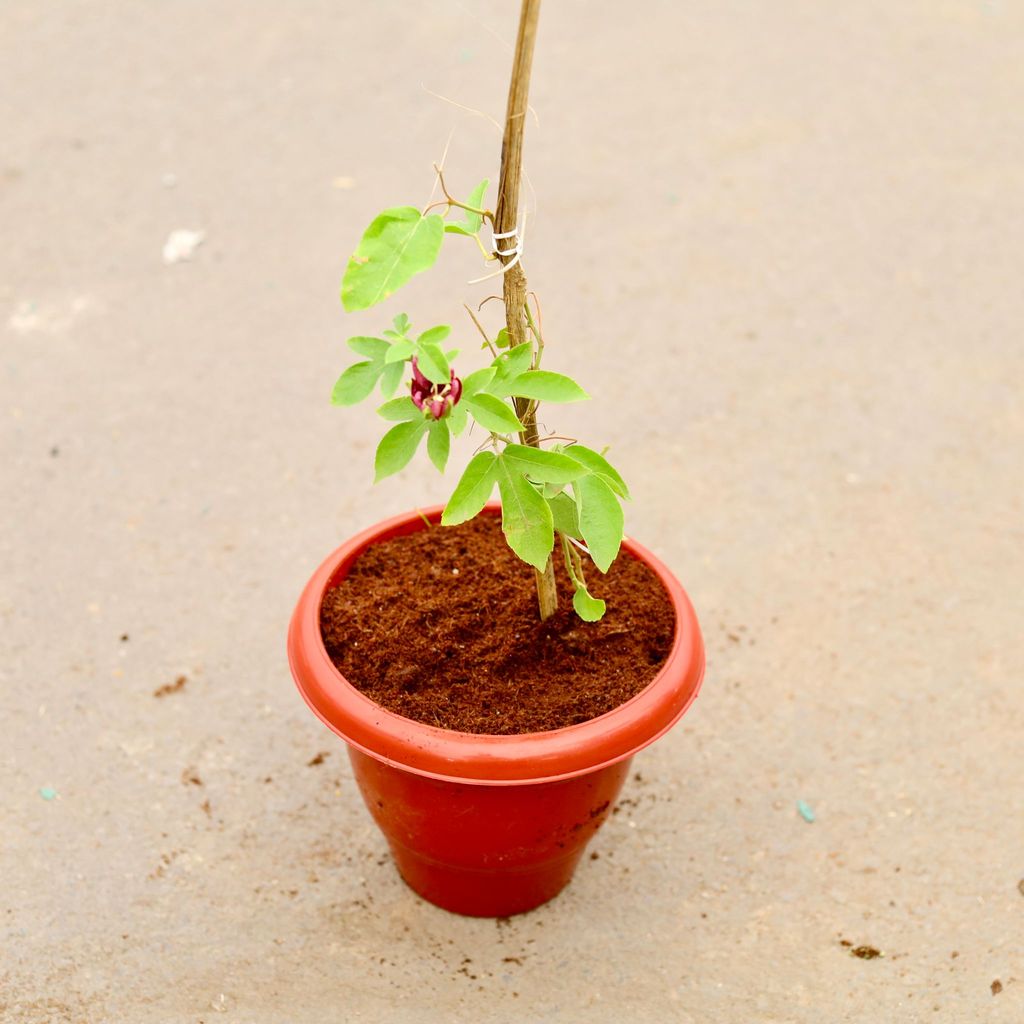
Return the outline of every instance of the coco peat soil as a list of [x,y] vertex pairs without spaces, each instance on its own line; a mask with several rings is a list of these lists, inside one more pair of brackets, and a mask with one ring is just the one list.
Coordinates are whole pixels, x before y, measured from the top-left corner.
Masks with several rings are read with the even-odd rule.
[[509,551],[497,516],[486,515],[454,528],[436,526],[374,545],[361,554],[339,585],[324,595],[320,620],[325,647],[338,670],[365,695],[393,712],[430,725],[464,732],[508,735],[551,730],[583,722],[607,712],[630,699],[651,682],[670,652],[675,626],[674,612],[660,581],[647,566],[623,551],[604,577],[593,568],[587,576],[592,593],[608,602],[603,620],[586,624],[573,613],[570,584],[559,571],[559,610],[545,622],[538,620],[533,571]]

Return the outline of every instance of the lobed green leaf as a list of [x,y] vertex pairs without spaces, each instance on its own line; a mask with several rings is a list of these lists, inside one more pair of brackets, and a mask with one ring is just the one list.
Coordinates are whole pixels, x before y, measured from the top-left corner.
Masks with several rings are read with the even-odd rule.
[[380,383],[381,392],[384,397],[389,397],[393,395],[401,382],[405,367],[404,362],[395,362],[390,364],[385,365],[381,378]]
[[502,528],[509,546],[518,557],[539,570],[544,570],[554,544],[554,536],[552,514],[548,503],[518,469],[499,456],[498,460],[498,483],[502,506]]
[[560,453],[517,444],[507,444],[502,457],[536,482],[565,484],[571,482],[585,474],[586,470],[577,462]]
[[[425,216],[415,207],[399,207],[385,210],[374,219],[366,230],[347,266],[342,283],[341,296],[344,308],[348,311],[366,309],[381,302],[416,275],[432,266],[436,260],[443,240],[444,222],[440,215],[432,214]],[[403,328],[409,325],[406,317]]]
[[452,406],[449,411],[447,418],[449,425],[451,434],[457,437],[461,435],[467,425],[468,417],[468,413],[466,407],[461,402]]
[[421,372],[434,384],[443,385],[450,381],[451,372],[447,359],[437,344],[430,342],[418,345],[417,364]]
[[416,340],[417,345],[430,344],[439,344],[445,340],[451,333],[451,327],[446,325],[439,325],[422,332]]
[[470,397],[464,397],[460,402],[481,426],[490,431],[500,434],[522,431],[523,425],[510,407],[498,398],[488,393],[480,393]]
[[406,338],[400,338],[392,343],[389,347],[384,360],[386,364],[404,361],[416,352],[416,345],[410,340]]
[[356,353],[372,361],[381,361],[389,348],[389,344],[385,339],[373,337],[357,336],[348,339],[347,344]]
[[605,601],[591,596],[585,587],[579,586],[575,589],[573,600],[573,607],[579,617],[583,620],[589,622],[599,621],[604,616],[606,608]]
[[377,409],[377,413],[385,419],[394,422],[403,422],[412,421],[423,418],[423,412],[417,408],[410,397],[406,396],[393,399],[385,403]]
[[449,456],[451,437],[447,418],[444,419],[430,421],[427,443],[428,456],[439,472],[443,473]]
[[628,500],[630,497],[628,489],[623,479],[605,458],[597,452],[580,444],[574,444],[560,450],[565,454],[585,467],[593,474],[603,479],[617,495]]
[[412,458],[429,424],[425,419],[412,422],[400,422],[385,434],[377,448],[375,459],[375,483],[401,470]]
[[607,483],[600,477],[588,474],[573,484],[579,510],[580,531],[594,563],[601,572],[607,572],[618,553],[623,535],[624,519],[621,507],[615,494]]
[[462,395],[466,397],[471,397],[487,387],[494,375],[494,371],[493,367],[485,367],[475,371],[462,378]]
[[473,518],[481,511],[492,493],[497,477],[498,458],[493,452],[485,451],[479,453],[472,458],[466,468],[444,510],[441,521],[442,525],[449,526],[457,525]]
[[491,364],[495,370],[494,378],[487,388],[488,392],[498,397],[506,397],[509,393],[507,384],[528,369],[533,357],[533,351],[531,342],[525,342],[496,357]]
[[508,393],[516,396],[548,402],[565,403],[584,400],[589,397],[581,387],[568,376],[544,370],[527,370],[510,381],[507,386]]
[[343,406],[355,404],[369,396],[376,384],[382,368],[379,363],[366,361],[354,364],[345,370],[335,383],[331,397],[332,404]]
[[554,527],[558,532],[574,538],[582,541],[582,534],[580,530],[578,508],[575,501],[567,493],[561,492],[546,498],[551,509]]

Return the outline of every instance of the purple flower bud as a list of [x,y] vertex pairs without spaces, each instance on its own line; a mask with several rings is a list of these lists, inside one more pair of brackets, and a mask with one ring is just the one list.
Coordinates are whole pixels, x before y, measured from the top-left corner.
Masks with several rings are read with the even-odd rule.
[[412,360],[413,379],[411,383],[411,396],[414,403],[418,408],[426,412],[435,420],[440,420],[446,413],[449,408],[458,402],[462,392],[462,383],[452,369],[449,383],[442,385],[437,385],[428,380],[419,369],[415,356]]

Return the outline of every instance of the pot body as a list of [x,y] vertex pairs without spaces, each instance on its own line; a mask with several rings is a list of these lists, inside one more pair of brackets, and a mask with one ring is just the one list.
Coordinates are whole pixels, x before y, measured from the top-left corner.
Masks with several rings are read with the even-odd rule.
[[[293,613],[288,636],[289,663],[300,693],[320,720],[348,743],[354,773],[367,807],[386,836],[403,879],[424,898],[451,911],[474,916],[506,916],[531,909],[554,897],[569,881],[585,847],[608,814],[626,778],[633,755],[672,728],[697,696],[704,670],[704,645],[693,609],[679,582],[653,554],[629,538],[623,542],[623,556],[639,558],[659,577],[676,614],[676,631],[668,657],[650,685],[627,702],[591,721],[548,732],[503,736],[453,732],[401,717],[373,703],[340,674],[325,651],[318,623],[323,595],[340,581],[361,552],[372,544],[427,528],[441,519],[441,505],[394,517],[359,534],[327,557],[308,582]],[[500,505],[488,504],[483,514],[500,515]]]
[[401,876],[418,894],[438,906],[464,915],[504,917],[527,911],[553,898],[568,884],[588,842],[606,818],[628,774],[631,758],[571,779],[532,785],[496,787],[443,781],[404,771],[350,747],[349,752],[355,776],[369,811],[387,839]]

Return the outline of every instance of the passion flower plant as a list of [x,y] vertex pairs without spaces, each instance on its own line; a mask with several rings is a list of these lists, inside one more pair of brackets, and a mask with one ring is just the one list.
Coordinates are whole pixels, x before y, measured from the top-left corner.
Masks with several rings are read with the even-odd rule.
[[[624,480],[602,453],[570,439],[539,434],[537,404],[575,402],[589,397],[573,378],[541,367],[545,348],[538,305],[529,306],[515,214],[518,204],[518,165],[513,177],[503,165],[496,213],[483,205],[489,182],[483,179],[463,203],[449,193],[441,168],[434,167],[444,198],[423,207],[389,207],[373,219],[347,265],[340,294],[346,312],[364,311],[384,301],[407,281],[434,265],[445,237],[471,237],[487,260],[500,264],[492,276],[504,276],[505,322],[499,330],[488,332],[469,308],[465,306],[491,357],[488,363],[460,377],[451,364],[460,352],[443,347],[452,329],[443,324],[416,334],[404,312],[378,335],[349,337],[348,345],[361,359],[343,372],[333,388],[332,402],[348,406],[366,399],[378,388],[385,401],[376,411],[392,425],[381,439],[375,455],[375,477],[378,481],[401,470],[412,459],[425,436],[428,456],[440,472],[445,470],[453,438],[461,436],[472,420],[473,453],[444,509],[442,525],[458,525],[477,516],[497,486],[502,504],[502,529],[512,551],[536,570],[539,613],[543,620],[558,606],[552,555],[557,538],[574,592],[573,609],[587,622],[602,618],[606,602],[594,598],[587,589],[583,556],[604,574],[618,554],[624,530],[621,500],[630,497]],[[520,152],[523,116],[509,116],[503,153]],[[489,247],[480,238],[485,222],[492,232]],[[510,145],[508,133],[520,132],[520,145]],[[462,220],[448,220],[453,209],[462,211]],[[394,396],[407,378],[405,394]]]

